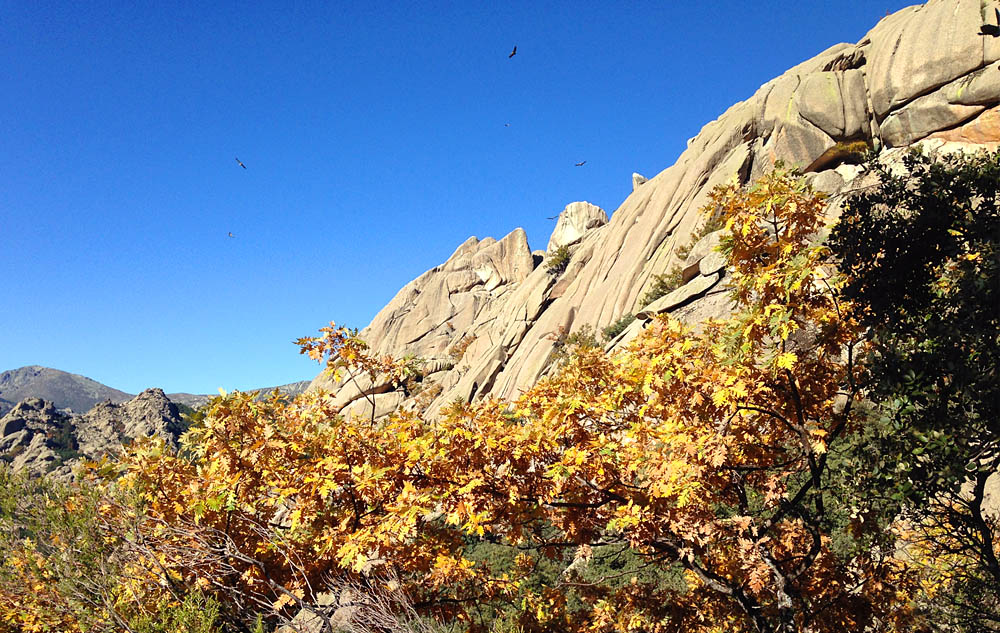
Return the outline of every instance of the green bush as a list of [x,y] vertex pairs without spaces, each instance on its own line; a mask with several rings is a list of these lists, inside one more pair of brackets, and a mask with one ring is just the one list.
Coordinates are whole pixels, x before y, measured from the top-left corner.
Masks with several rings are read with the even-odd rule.
[[559,247],[546,257],[545,268],[550,275],[557,276],[563,273],[566,269],[571,258],[571,253],[568,246],[564,245]]
[[948,621],[944,630],[967,631],[997,630],[1000,625],[1000,551],[994,538],[996,527],[986,517],[987,481],[1000,467],[1000,273],[1000,151],[969,156],[954,154],[935,160],[916,151],[904,156],[901,168],[872,161],[865,167],[879,179],[878,185],[860,190],[845,201],[843,214],[830,239],[830,246],[850,278],[842,294],[861,305],[872,349],[868,393],[877,408],[873,430],[855,474],[870,502],[903,504],[905,516],[917,526],[931,554],[950,568],[950,586],[939,594],[938,617]]
[[604,328],[602,332],[605,341],[611,341],[624,331],[631,323],[635,321],[636,317],[631,313],[623,316],[613,323]]
[[682,272],[681,268],[676,266],[666,274],[653,275],[654,283],[644,295],[640,301],[640,306],[644,307],[678,288],[682,285]]
[[0,573],[0,632],[14,631],[22,623],[26,630],[106,632],[128,630],[138,633],[212,633],[222,630],[218,601],[177,583],[172,594],[159,587],[145,588],[161,596],[154,604],[141,605],[135,595],[134,575],[130,572],[141,558],[131,525],[110,522],[104,511],[112,504],[132,504],[131,498],[117,491],[112,497],[95,488],[92,482],[63,482],[50,477],[17,473],[0,465]]
[[74,433],[73,423],[71,418],[65,416],[62,420],[58,428],[48,434],[47,443],[56,455],[56,459],[49,463],[48,467],[49,471],[54,470],[69,461],[80,457],[79,446]]
[[168,601],[161,603],[155,611],[134,616],[128,624],[134,633],[214,633],[221,630],[219,619],[219,603],[212,598],[204,595],[198,591],[193,591],[185,596],[182,602]]

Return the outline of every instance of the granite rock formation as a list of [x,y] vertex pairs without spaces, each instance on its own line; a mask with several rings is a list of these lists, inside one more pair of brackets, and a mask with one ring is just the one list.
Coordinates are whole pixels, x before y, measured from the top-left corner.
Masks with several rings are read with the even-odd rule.
[[15,471],[25,470],[38,473],[48,472],[60,477],[71,477],[74,468],[83,460],[92,460],[117,453],[124,444],[143,437],[160,436],[174,445],[185,427],[177,408],[160,389],[149,389],[131,399],[118,404],[109,400],[99,403],[86,413],[78,414],[56,408],[52,402],[38,398],[28,398],[18,403],[0,419],[0,461],[9,463]]
[[[633,179],[633,190],[603,226],[583,229],[572,241],[554,233],[555,245],[569,244],[572,256],[565,270],[554,278],[542,265],[528,266],[531,255],[519,228],[499,242],[470,238],[448,261],[408,284],[361,334],[378,353],[425,358],[435,370],[425,372],[420,394],[399,393],[386,385],[367,387],[378,413],[399,402],[434,414],[447,401],[488,397],[513,398],[543,375],[551,361],[557,336],[588,326],[598,331],[625,315],[642,311],[640,317],[614,343],[629,340],[650,316],[665,311],[693,323],[729,310],[723,263],[708,243],[695,245],[684,262],[677,254],[705,219],[700,212],[714,186],[737,179],[745,183],[772,169],[778,160],[807,172],[816,187],[831,192],[831,215],[836,214],[837,200],[865,178],[855,163],[862,149],[877,151],[884,160],[898,160],[902,149],[920,142],[934,152],[996,147],[1000,137],[1000,39],[979,35],[979,26],[999,2],[935,0],[888,15],[856,44],[837,44],[761,86],[750,98],[734,105],[692,138],[676,163],[645,182]],[[638,305],[656,278],[676,265],[684,268],[686,284],[649,306]],[[311,386],[336,391],[341,387],[320,375]],[[356,401],[363,389],[337,395],[344,407]],[[556,227],[580,225],[568,217],[569,205]],[[480,253],[506,242],[486,259]],[[472,262],[489,260],[480,272]]]
[[609,221],[606,212],[598,206],[585,202],[573,202],[566,206],[564,210],[559,214],[557,222],[547,246],[547,252],[551,253],[560,247],[575,244],[591,229],[605,225]]

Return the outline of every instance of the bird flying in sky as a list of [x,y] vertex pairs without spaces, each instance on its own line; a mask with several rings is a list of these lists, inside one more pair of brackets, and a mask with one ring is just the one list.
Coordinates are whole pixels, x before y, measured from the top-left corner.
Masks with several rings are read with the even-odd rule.
[[235,236],[232,232],[228,232],[228,237],[230,238],[234,238]]
[[515,45],[513,48],[512,52],[508,55],[508,58],[511,58],[516,55],[517,50],[517,46]]
[[997,25],[987,24],[982,24],[980,31],[980,35],[987,35],[995,37],[1000,37],[1000,9],[995,8],[995,12],[997,20]]
[[244,169],[247,169],[246,165],[237,157],[235,159],[238,164]]
[[575,166],[583,166],[587,161],[585,160],[580,162],[575,163]]

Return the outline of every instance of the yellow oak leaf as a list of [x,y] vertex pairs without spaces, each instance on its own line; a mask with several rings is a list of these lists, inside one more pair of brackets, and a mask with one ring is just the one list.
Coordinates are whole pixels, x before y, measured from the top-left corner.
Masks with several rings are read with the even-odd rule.
[[791,352],[787,352],[779,355],[776,360],[776,365],[778,368],[791,370],[794,366],[798,359],[796,354]]

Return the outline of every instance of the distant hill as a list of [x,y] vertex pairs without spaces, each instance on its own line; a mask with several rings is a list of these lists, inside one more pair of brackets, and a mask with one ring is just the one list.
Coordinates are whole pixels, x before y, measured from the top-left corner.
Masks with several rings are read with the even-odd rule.
[[0,373],[0,415],[4,414],[12,408],[13,404],[28,398],[40,398],[52,402],[57,409],[69,409],[76,413],[82,413],[90,410],[95,404],[107,400],[118,403],[131,399],[133,395],[107,386],[84,376],[46,367],[32,365]]
[[[260,391],[262,395],[271,393],[276,389],[285,394],[292,396],[297,395],[305,391],[311,383],[309,379],[272,387],[264,387],[251,389],[247,391]],[[216,394],[171,393],[166,396],[173,402],[191,407],[196,408],[204,404]]]
[[[85,413],[99,403],[109,400],[114,403],[122,403],[135,397],[135,395],[118,390],[81,375],[35,365],[0,372],[0,418],[13,408],[15,404],[29,398],[39,398],[51,402],[56,409],[67,409],[75,413]],[[165,396],[173,402],[196,408],[209,400],[215,394],[170,393]],[[260,388],[261,393],[268,393],[276,389],[289,395],[296,395],[303,392],[309,385],[311,381],[299,381],[274,387]]]

